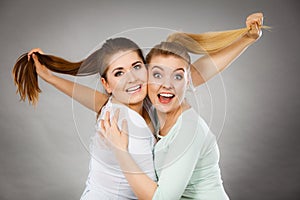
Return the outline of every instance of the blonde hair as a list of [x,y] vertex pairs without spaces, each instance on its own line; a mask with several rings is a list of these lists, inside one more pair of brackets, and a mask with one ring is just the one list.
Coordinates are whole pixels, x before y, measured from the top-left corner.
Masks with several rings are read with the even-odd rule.
[[[167,41],[168,42],[175,42],[180,44],[186,48],[189,52],[197,54],[208,54],[215,53],[228,46],[238,39],[245,35],[249,30],[249,28],[240,28],[242,29],[229,30],[225,31],[213,32],[209,32],[198,34],[179,32],[174,33],[168,36]],[[268,29],[271,27],[263,26],[259,28]]]

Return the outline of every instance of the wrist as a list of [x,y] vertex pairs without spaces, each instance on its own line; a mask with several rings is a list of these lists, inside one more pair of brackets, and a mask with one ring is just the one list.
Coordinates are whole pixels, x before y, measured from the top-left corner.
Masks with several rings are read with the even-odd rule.
[[126,160],[127,162],[130,157],[131,159],[131,157],[127,149],[124,149],[114,148],[113,151],[117,159],[120,164],[124,162],[127,163]]
[[252,40],[252,43],[256,42],[262,35],[262,31],[261,28],[255,27],[257,28],[249,29],[245,35],[251,42]]
[[245,34],[242,38],[243,41],[246,45],[250,45],[256,42],[259,38],[260,37],[256,38],[252,37],[247,34]]

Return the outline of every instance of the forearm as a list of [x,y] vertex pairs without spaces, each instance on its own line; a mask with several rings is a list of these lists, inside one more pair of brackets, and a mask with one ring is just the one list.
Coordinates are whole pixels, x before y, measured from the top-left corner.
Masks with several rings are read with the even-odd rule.
[[127,180],[138,199],[152,199],[153,196],[157,188],[157,183],[150,178],[143,172],[141,170],[139,167],[132,158],[130,154],[126,151],[120,151],[116,153],[117,161],[118,159],[121,168]]
[[192,72],[192,79],[194,86],[198,86],[202,84],[217,74],[222,71],[228,66],[237,58],[252,44],[256,41],[255,39],[251,38],[246,35],[245,35],[227,47],[223,49],[218,52],[204,56],[195,61],[192,65],[191,74]]
[[68,80],[59,77],[55,75],[53,75],[47,82],[54,86],[57,89],[70,97],[75,99],[79,103],[93,111],[98,112],[107,100],[108,96],[90,88],[86,86],[78,84]]

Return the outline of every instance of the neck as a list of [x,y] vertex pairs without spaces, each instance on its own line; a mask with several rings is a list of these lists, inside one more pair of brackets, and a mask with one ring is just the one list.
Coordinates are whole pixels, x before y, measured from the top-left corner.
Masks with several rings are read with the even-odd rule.
[[113,97],[112,96],[112,101],[113,103],[122,104],[127,106],[131,109],[135,111],[141,115],[142,117],[143,115],[143,101],[139,102],[135,104],[124,104],[118,101],[118,100]]
[[133,104],[129,104],[128,107],[133,110],[140,114],[142,117],[143,115],[143,102],[139,102],[141,103]]
[[178,108],[166,113],[158,111],[157,112],[158,117],[160,125],[160,135],[162,136],[166,136],[172,127],[173,127],[177,120],[180,115],[186,110],[190,108],[190,106],[184,99],[184,101]]

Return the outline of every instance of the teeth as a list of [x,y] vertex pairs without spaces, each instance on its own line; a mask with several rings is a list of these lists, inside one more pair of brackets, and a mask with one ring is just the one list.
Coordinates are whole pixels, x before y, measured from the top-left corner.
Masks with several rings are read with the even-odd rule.
[[131,92],[139,89],[142,87],[139,85],[132,87],[126,90],[127,92]]
[[169,94],[163,93],[159,95],[167,98],[175,97],[174,96],[173,94]]

